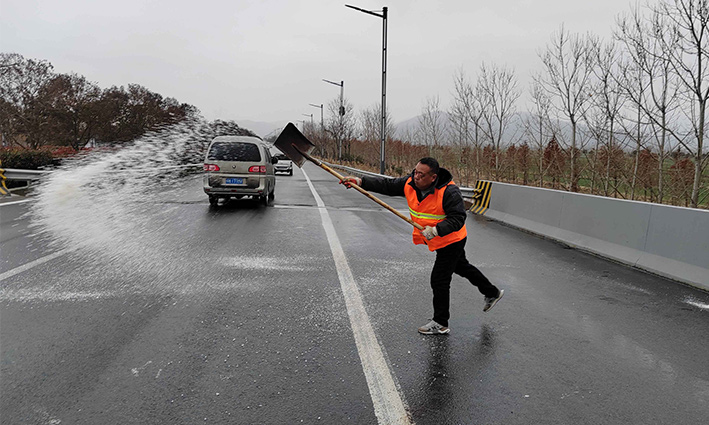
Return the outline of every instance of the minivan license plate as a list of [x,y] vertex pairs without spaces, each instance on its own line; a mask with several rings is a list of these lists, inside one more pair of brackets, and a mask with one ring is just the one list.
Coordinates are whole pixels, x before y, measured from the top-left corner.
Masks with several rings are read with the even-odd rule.
[[243,178],[226,178],[225,184],[242,185],[244,184],[244,182]]

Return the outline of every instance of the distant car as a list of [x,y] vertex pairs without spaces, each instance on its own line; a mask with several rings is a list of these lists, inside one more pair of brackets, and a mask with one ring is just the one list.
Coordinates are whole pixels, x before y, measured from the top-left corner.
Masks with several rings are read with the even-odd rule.
[[239,198],[246,196],[261,200],[265,204],[274,199],[276,182],[274,166],[279,160],[272,157],[266,145],[258,138],[250,136],[217,136],[209,145],[204,162],[204,169],[205,173],[203,179],[204,190],[209,198],[210,205],[217,206],[219,199]]
[[291,160],[285,155],[281,153],[282,154],[276,154],[273,156],[279,160],[274,166],[276,173],[286,173],[292,176],[293,174],[293,164]]

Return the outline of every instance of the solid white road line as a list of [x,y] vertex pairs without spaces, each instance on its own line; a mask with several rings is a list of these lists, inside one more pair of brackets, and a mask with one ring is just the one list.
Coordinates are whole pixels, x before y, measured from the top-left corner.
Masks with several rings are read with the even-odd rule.
[[68,253],[75,251],[78,248],[68,248],[56,252],[25,264],[0,274],[0,281],[2,281],[37,266],[52,260]]
[[13,201],[9,201],[0,203],[0,207],[2,206],[6,206],[19,204],[29,202],[33,200],[31,199],[23,199],[21,200]]
[[380,424],[411,424],[402,399],[398,391],[365,309],[360,293],[349,266],[333,224],[323,202],[304,170],[302,170],[304,175],[319,208],[322,221],[333,256],[338,274],[356,344],[374,407],[375,414]]

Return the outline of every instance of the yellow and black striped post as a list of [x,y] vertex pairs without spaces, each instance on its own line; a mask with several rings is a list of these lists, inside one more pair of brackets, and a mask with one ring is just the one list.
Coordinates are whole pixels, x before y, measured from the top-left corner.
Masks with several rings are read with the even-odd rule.
[[6,186],[5,182],[6,178],[4,174],[4,170],[2,167],[2,163],[0,159],[0,196],[10,196],[10,193]]
[[479,180],[476,184],[475,192],[474,199],[474,203],[470,209],[472,213],[480,215],[484,215],[489,206],[491,191],[492,182],[490,181]]

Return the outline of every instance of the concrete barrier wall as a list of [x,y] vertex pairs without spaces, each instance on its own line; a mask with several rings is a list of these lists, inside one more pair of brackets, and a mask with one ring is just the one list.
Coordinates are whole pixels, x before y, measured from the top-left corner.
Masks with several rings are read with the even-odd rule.
[[551,238],[581,249],[704,289],[709,291],[709,211],[632,201],[494,182],[491,189],[490,204],[484,215],[519,228]]

